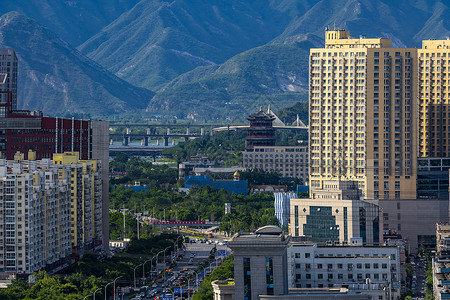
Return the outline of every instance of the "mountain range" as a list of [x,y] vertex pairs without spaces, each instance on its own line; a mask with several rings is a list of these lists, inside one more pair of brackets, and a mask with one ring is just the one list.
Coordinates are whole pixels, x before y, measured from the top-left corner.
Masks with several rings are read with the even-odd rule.
[[[19,96],[19,107],[29,109],[44,109],[50,114],[78,112],[108,117],[123,111],[147,111],[146,115],[161,114],[200,120],[242,119],[259,105],[272,104],[273,109],[279,109],[307,99],[309,48],[323,46],[324,28],[346,28],[353,36],[384,37],[392,39],[393,47],[420,47],[421,40],[433,38],[441,39],[449,36],[450,8],[448,1],[436,0],[229,0],[212,1],[200,0],[140,0],[94,0],[90,1],[72,0],[3,0],[0,13],[7,13],[0,18],[0,46],[14,47],[20,58],[19,80],[21,84]],[[10,13],[11,9],[21,13]]]
[[15,12],[10,12],[0,17],[0,47],[13,47],[17,53],[19,61],[18,99],[20,109],[39,110],[55,115],[70,114],[82,114],[94,117],[105,117],[141,108],[145,108],[154,93],[142,88],[138,88],[119,78],[96,63],[81,54],[67,43],[59,38],[52,32],[25,16]]

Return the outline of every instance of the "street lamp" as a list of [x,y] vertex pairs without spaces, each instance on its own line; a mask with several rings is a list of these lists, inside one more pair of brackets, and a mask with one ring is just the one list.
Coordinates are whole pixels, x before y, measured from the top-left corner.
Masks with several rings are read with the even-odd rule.
[[93,296],[93,300],[95,300],[95,296],[97,291],[101,290],[103,288],[98,288],[98,289],[94,291]]
[[164,280],[166,268],[165,256],[166,257],[165,253],[167,249],[171,248],[171,246],[169,246],[167,247],[163,250],[158,253],[159,256],[159,253],[163,252],[163,262],[164,266],[163,277]]
[[156,256],[157,259],[157,255],[155,255],[150,259],[151,261],[151,272],[150,277],[152,281],[153,279],[153,260]]
[[141,263],[140,265],[139,265],[134,268],[130,267],[133,269],[134,273],[134,287],[136,290],[136,269],[142,265]]
[[206,274],[204,273],[206,272],[205,267],[204,267],[200,265],[199,266],[201,269],[198,271],[196,271],[196,278],[197,290],[198,292],[199,287],[198,272],[199,274],[200,270],[203,270],[204,274],[203,276],[204,278]]
[[107,300],[107,286],[113,283],[114,282],[110,282],[106,284],[105,286],[105,290],[104,297],[105,295],[105,300]]
[[180,235],[179,237],[178,235],[178,237],[174,243],[174,247],[175,257],[177,257],[178,249],[178,241],[181,237],[182,238],[184,237]]
[[114,293],[113,299],[116,300],[116,281],[120,278],[124,276],[120,276],[118,277],[115,279],[114,278],[113,285],[113,295]]
[[182,300],[183,300],[182,287],[180,283],[178,283],[179,288],[179,292],[181,299]]
[[92,295],[92,293],[89,294],[82,299],[85,300],[86,299]]
[[153,257],[147,260],[143,263],[143,273],[142,277],[145,282],[146,277],[145,276],[145,264],[153,259]]
[[173,300],[174,298],[175,300],[175,295],[173,289],[168,290],[171,292]]
[[165,260],[166,254],[165,256],[166,250],[171,248],[171,246],[166,247],[163,251],[164,253],[164,262],[163,260],[164,264],[165,266]]

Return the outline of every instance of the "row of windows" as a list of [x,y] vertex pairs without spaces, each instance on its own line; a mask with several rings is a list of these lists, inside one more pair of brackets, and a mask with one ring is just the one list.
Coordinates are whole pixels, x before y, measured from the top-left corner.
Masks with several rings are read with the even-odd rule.
[[283,154],[277,155],[279,154],[272,155],[274,154],[264,154],[266,155],[262,154],[258,155],[259,154],[252,155],[254,154],[244,154],[245,159],[247,157],[254,158],[252,157],[276,157],[274,158],[281,157],[279,158],[287,157],[285,158],[292,157],[290,158],[297,157],[295,158],[301,157],[299,158],[307,157],[307,154],[295,154],[295,156],[292,154],[286,154],[286,156],[283,156]]
[[[364,278],[362,273],[358,273],[355,278],[359,281],[365,279],[370,279],[379,280],[381,277],[384,281],[388,279],[388,273],[376,273],[374,274],[366,273]],[[324,274],[319,273],[318,275],[317,273],[317,279],[334,279],[335,274],[328,273],[326,278],[324,278]],[[348,277],[344,279],[352,280],[354,280],[354,274],[350,273],[345,277]],[[344,277],[344,274],[337,274],[337,279],[342,279],[343,281]],[[308,274],[305,274],[305,279],[313,279],[311,275],[311,274],[306,273]],[[296,274],[295,280],[301,280],[301,274]],[[319,284],[318,287],[323,287],[323,285]],[[391,277],[396,277],[395,274],[391,274],[394,275]]]

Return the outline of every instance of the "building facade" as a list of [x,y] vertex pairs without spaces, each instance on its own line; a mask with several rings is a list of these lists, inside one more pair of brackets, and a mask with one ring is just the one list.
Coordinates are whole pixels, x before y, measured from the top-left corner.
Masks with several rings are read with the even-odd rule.
[[100,250],[103,238],[102,221],[102,197],[101,162],[94,160],[80,160],[78,152],[67,152],[62,154],[54,154],[53,161],[54,165],[60,165],[67,166],[71,169],[70,177],[65,179],[71,181],[71,211],[72,255],[76,257],[82,256],[86,250]]
[[391,48],[391,41],[387,39],[350,38],[350,32],[343,30],[328,30],[325,34],[325,48],[310,49],[310,134],[309,138],[310,152],[310,184],[311,192],[322,189],[324,180],[353,180],[358,181],[365,199],[412,199],[416,197],[417,141],[416,119],[417,73],[414,63],[417,59],[417,49],[407,48]]
[[350,284],[364,284],[368,283],[379,284],[387,287],[391,284],[397,283],[401,281],[399,250],[397,247],[369,247],[347,246],[318,246],[312,243],[297,243],[293,242],[288,250],[288,262],[289,288],[316,288],[333,287],[337,285]]
[[274,193],[274,198],[275,216],[279,222],[280,226],[286,228],[288,228],[289,224],[288,219],[289,221],[290,215],[290,199],[295,198],[297,197],[296,193],[291,192],[289,193]]
[[71,184],[70,179],[71,169],[66,166],[53,165],[49,159],[38,161],[33,160],[23,161],[23,155],[17,154],[15,161],[0,159],[0,196],[2,204],[0,208],[1,213],[0,224],[1,237],[0,242],[0,270],[6,275],[13,273],[23,273],[28,274],[45,268],[49,270],[57,268],[69,263],[72,251],[71,234]]
[[398,299],[400,295],[400,289],[398,282],[401,278],[399,251],[397,247],[378,247],[344,246],[319,247],[315,244],[294,242],[290,236],[285,236],[281,228],[274,226],[266,226],[259,229],[254,233],[237,233],[228,243],[234,254],[234,280],[217,281],[213,284],[215,299],[232,299],[234,292],[234,299],[287,299],[379,299],[383,300]]
[[442,299],[446,299],[450,298],[450,223],[437,223],[436,226],[436,230],[437,250],[434,258],[432,261],[433,287],[433,293],[434,299],[438,300]]
[[343,200],[321,199],[291,199],[289,232],[295,237],[300,236],[304,236],[312,241],[323,245],[329,243],[350,243],[351,239],[357,237],[362,238],[364,245],[370,246],[379,245],[382,238],[380,234],[379,207],[374,203],[362,200]]
[[303,179],[303,182],[308,182],[308,176],[309,165],[308,154],[308,146],[255,146],[250,149],[245,149],[243,156],[243,167],[251,169],[262,169],[267,172],[272,171],[278,172],[284,177],[291,177]]
[[27,154],[31,151],[35,155],[33,159],[52,159],[54,153],[78,152],[80,160],[102,160],[103,166],[100,176],[102,184],[102,218],[103,222],[102,227],[103,235],[102,246],[104,251],[108,251],[109,229],[109,151],[109,121],[80,120],[45,117],[42,112],[38,111],[17,110],[17,76],[18,60],[13,48],[0,49],[0,157],[11,161],[18,151],[23,154],[25,159],[29,159]]
[[233,252],[234,257],[235,281],[235,299],[242,299],[246,300],[259,299],[259,295],[278,295],[287,294],[288,290],[288,282],[287,273],[285,268],[287,264],[287,247],[290,240],[290,236],[285,236],[281,229],[274,226],[267,226],[259,229],[253,234],[235,234],[228,243]]
[[[11,103],[12,107],[11,108],[15,110],[17,109],[17,89],[18,67],[18,60],[14,49],[10,48],[0,48],[0,103],[3,104]],[[0,118],[6,116],[6,109],[0,107]]]
[[362,200],[362,194],[357,181],[349,181],[329,180],[323,182],[323,188],[313,193],[311,198],[307,199],[290,199],[290,216],[289,233],[294,237],[301,236],[305,236],[310,240],[319,244],[334,243],[350,243],[350,239],[357,237],[362,238],[363,244],[370,246],[379,245],[382,239],[380,227],[380,220],[379,207],[377,201]]
[[449,112],[450,96],[448,77],[450,62],[450,40],[424,40],[422,43],[422,48],[418,50],[419,110],[418,123],[419,121],[419,157],[429,157],[433,158],[440,157],[450,157],[450,116]]

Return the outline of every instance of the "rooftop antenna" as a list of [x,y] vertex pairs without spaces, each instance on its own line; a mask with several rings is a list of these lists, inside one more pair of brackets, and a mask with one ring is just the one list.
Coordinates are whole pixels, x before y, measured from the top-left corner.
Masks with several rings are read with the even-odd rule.
[[270,114],[271,112],[271,108],[269,103],[268,108],[267,114]]
[[337,29],[336,23],[334,23],[333,26],[333,30],[336,31]]

